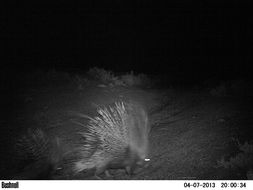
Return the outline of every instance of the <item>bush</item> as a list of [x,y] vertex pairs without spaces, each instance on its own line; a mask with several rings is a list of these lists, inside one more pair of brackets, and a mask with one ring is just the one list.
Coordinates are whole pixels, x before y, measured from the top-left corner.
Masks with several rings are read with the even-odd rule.
[[87,73],[87,74],[90,79],[96,80],[102,82],[109,83],[114,81],[117,80],[117,76],[116,78],[113,73],[110,71],[103,69],[104,68],[92,67],[94,68],[90,68],[88,72]]
[[121,76],[120,78],[122,82],[128,86],[145,86],[147,87],[151,85],[152,84],[150,79],[146,76],[148,75],[142,74],[134,75],[134,74],[132,71],[130,74],[126,74]]
[[83,87],[89,85],[89,80],[86,78],[80,75],[75,75],[73,78],[73,82],[77,85],[78,89],[78,90],[82,90],[85,88]]
[[142,86],[149,87],[152,85],[152,81],[149,79],[147,75],[143,74],[139,74],[135,75],[132,70],[130,73],[124,74],[120,76],[116,76],[112,71],[110,71],[100,68],[95,67],[90,69],[89,70],[87,73],[89,79],[97,81],[105,85],[109,85],[110,87],[119,86]]
[[210,90],[210,94],[214,96],[220,97],[229,96],[241,96],[250,95],[250,93],[252,90],[252,88],[249,81],[242,80],[236,79],[238,80],[224,81],[220,83],[220,84],[215,87],[211,89]]

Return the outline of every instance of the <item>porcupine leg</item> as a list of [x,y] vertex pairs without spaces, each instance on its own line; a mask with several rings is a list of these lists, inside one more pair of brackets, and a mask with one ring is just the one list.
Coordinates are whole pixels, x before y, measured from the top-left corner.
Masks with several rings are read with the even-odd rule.
[[132,175],[133,174],[133,170],[131,166],[126,166],[125,169],[127,175]]
[[130,175],[131,171],[131,168],[128,166],[126,166],[125,169],[126,174],[129,175]]
[[94,175],[95,179],[102,180],[104,180],[96,174]]
[[126,166],[125,169],[125,170],[128,176],[129,175],[130,176],[135,174],[135,172],[137,168],[137,167],[136,163],[131,163],[131,164]]
[[98,175],[100,175],[102,171],[96,170],[94,176],[95,178],[99,180],[104,180]]
[[106,165],[102,166],[98,167],[100,168],[96,168],[95,174],[95,178],[100,179],[101,181],[102,178],[98,175],[104,174],[102,173],[106,172]]
[[112,177],[112,176],[109,171],[110,170],[105,170],[105,173],[106,177],[110,177],[108,178]]
[[[108,170],[106,170],[104,172],[107,178],[111,178],[112,176],[109,172]],[[103,180],[103,178],[101,178],[100,176],[98,176],[99,174],[95,173],[95,176],[94,176],[96,179]],[[101,174],[101,173],[100,174]]]

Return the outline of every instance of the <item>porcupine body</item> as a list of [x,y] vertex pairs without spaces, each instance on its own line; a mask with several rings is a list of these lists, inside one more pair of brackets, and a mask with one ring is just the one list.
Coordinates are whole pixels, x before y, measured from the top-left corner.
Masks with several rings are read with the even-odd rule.
[[145,110],[139,104],[129,103],[117,102],[112,106],[97,109],[99,116],[93,118],[82,115],[90,120],[87,126],[86,125],[87,130],[79,133],[85,138],[86,142],[80,149],[81,159],[75,163],[74,170],[76,172],[86,171],[91,169],[95,169],[95,175],[98,175],[108,171],[110,169],[125,169],[128,174],[132,174],[137,166],[142,164],[146,159],[148,152],[148,135],[149,131],[148,116]]
[[14,177],[14,179],[50,179],[57,168],[57,164],[60,162],[62,154],[61,152],[60,143],[58,138],[50,138],[45,132],[40,129],[29,129],[26,134],[21,137],[16,144],[16,148],[15,146],[19,167],[17,173]]

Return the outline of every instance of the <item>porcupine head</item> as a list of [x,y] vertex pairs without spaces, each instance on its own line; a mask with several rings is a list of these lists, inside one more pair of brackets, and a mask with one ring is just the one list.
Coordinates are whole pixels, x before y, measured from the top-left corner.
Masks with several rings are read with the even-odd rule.
[[147,161],[149,161],[148,156],[148,139],[150,128],[148,120],[148,116],[146,111],[140,105],[136,103],[127,104],[128,116],[126,119],[125,123],[128,129],[129,137],[129,147],[127,151],[129,153],[127,157],[129,158],[125,161],[130,163],[126,163],[126,172],[130,174],[135,172],[138,167],[140,168],[143,167],[147,166]]
[[137,173],[141,169],[146,166],[147,166],[147,162],[146,162],[148,154],[148,137],[149,129],[148,116],[145,110],[139,105],[135,103],[129,103],[131,104],[126,104],[127,116],[122,118],[123,125],[127,131],[125,139],[127,139],[127,147],[120,145],[120,138],[119,141],[119,145],[117,149],[114,143],[113,145],[115,150],[124,149],[124,152],[118,151],[114,151],[120,154],[112,154],[113,158],[103,164],[102,167],[97,166],[96,170],[96,174],[99,174],[108,169],[124,168],[127,174],[129,175]]

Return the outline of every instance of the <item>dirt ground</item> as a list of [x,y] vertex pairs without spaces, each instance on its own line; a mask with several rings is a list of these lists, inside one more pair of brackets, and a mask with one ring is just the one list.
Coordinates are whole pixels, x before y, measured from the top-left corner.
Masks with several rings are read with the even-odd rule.
[[[81,126],[76,125],[71,121],[76,118],[70,113],[77,112],[93,116],[95,113],[95,105],[107,105],[119,100],[134,100],[139,102],[148,110],[151,126],[150,138],[149,165],[144,168],[134,175],[128,176],[124,171],[118,170],[111,171],[112,177],[102,176],[103,179],[180,179],[184,180],[189,179],[246,179],[247,171],[243,168],[226,168],[218,165],[217,162],[223,158],[227,159],[238,154],[237,141],[242,143],[252,140],[252,134],[250,131],[253,125],[253,112],[251,108],[252,98],[245,96],[232,96],[218,97],[212,96],[209,92],[200,89],[152,88],[116,87],[92,85],[79,89],[72,84],[58,83],[39,87],[26,85],[16,89],[10,99],[6,108],[4,117],[1,121],[2,132],[1,137],[1,179],[10,179],[16,176],[17,168],[16,164],[18,158],[13,148],[16,141],[28,128],[40,128],[44,130],[51,136],[56,136],[60,138],[65,150],[73,150],[80,141],[77,132],[83,129]],[[60,170],[53,177],[53,179],[94,179],[83,172],[78,175],[72,175],[68,168],[68,163],[63,163]]]

